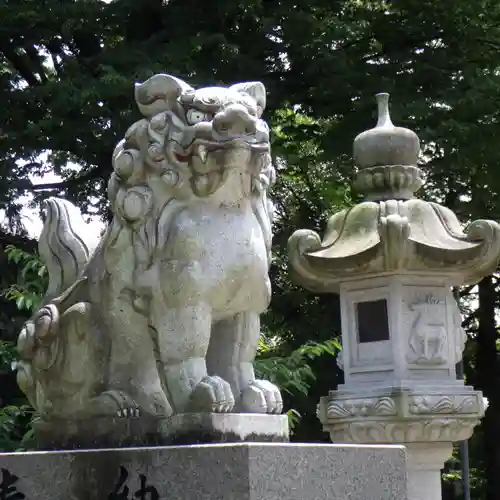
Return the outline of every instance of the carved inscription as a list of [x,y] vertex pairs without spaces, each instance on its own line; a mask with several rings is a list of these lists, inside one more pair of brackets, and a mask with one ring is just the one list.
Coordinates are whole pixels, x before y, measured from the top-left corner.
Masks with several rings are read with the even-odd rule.
[[22,500],[26,498],[24,494],[17,489],[16,484],[19,478],[6,469],[2,468],[1,471],[0,494],[0,500]]
[[160,495],[157,489],[153,486],[148,484],[147,477],[143,474],[139,474],[139,489],[132,493],[128,485],[129,472],[125,467],[121,466],[120,467],[119,477],[115,489],[108,496],[108,500],[130,500],[134,499],[145,500],[160,500]]

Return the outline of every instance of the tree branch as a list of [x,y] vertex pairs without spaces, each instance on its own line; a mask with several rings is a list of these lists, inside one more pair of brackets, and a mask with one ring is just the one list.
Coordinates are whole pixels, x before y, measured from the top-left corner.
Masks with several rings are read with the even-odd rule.
[[1,51],[9,62],[10,62],[14,69],[18,71],[20,75],[24,78],[29,85],[36,86],[40,84],[40,81],[36,77],[36,76],[31,70],[31,69],[23,57],[19,55],[2,39],[0,42],[0,53]]
[[[24,190],[37,192],[40,191],[51,190],[60,191],[69,187],[75,187],[87,182],[100,178],[99,169],[93,169],[85,174],[65,180],[57,182],[34,184],[30,179],[23,179],[10,182],[9,189]],[[28,164],[24,167],[28,167],[33,164]]]
[[33,46],[29,45],[24,47],[24,49],[28,57],[36,68],[38,74],[42,83],[47,83],[47,76],[44,69],[43,65],[40,60],[40,55]]
[[491,48],[500,49],[500,43],[496,41],[482,38],[478,38],[475,40],[481,44],[490,46]]
[[465,329],[468,329],[473,323],[474,322],[478,320],[478,312],[477,310],[473,312],[464,319],[462,323],[462,327]]
[[58,76],[61,77],[62,73],[62,64],[57,60],[58,56],[63,61],[65,60],[65,56],[63,44],[61,41],[55,38],[45,44],[46,49],[49,51],[53,65]]

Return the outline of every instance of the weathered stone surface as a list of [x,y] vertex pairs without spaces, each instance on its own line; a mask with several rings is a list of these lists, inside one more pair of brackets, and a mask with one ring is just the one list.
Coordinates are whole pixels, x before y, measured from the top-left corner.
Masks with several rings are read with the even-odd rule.
[[287,442],[289,438],[288,417],[284,415],[210,413],[194,413],[192,414],[176,414],[166,418],[142,416],[129,418],[114,416],[100,416],[75,420],[63,419],[35,423],[35,430],[37,437],[38,449],[53,450],[82,448],[89,449],[116,447],[198,444],[247,441],[260,442]]
[[[317,445],[264,444],[236,444],[232,445],[218,445],[69,452],[0,454],[1,467],[19,478],[13,485],[29,499],[44,500],[116,500],[120,498],[143,498],[149,500],[281,500],[406,500],[405,450],[401,447],[380,447]],[[123,494],[128,487],[128,495]]]
[[112,160],[114,170],[109,181],[108,195],[114,217],[94,253],[86,242],[86,233],[76,234],[71,224],[79,211],[65,200],[51,199],[47,202],[47,215],[39,249],[49,271],[50,285],[43,306],[25,326],[19,337],[18,382],[45,423],[107,416],[166,418],[184,412],[237,412],[279,414],[283,408],[279,389],[268,381],[256,380],[253,365],[260,334],[260,315],[269,305],[271,289],[268,275],[273,207],[266,194],[275,177],[270,155],[269,128],[261,117],[267,100],[263,83],[251,82],[230,86],[196,89],[171,75],[157,75],[135,88],[135,99],[143,118],[131,126],[115,149]]
[[356,163],[361,169],[379,166],[385,167],[395,165],[402,165],[415,166],[419,160],[420,148],[420,141],[417,135],[411,130],[406,128],[394,126],[389,111],[389,94],[385,93],[378,93],[376,97],[378,109],[378,119],[375,127],[361,133],[354,139],[353,146],[353,156]]
[[469,387],[444,386],[426,390],[398,390],[394,388],[383,391],[354,390],[350,391],[332,391],[328,397],[321,398],[318,410],[318,415],[325,429],[330,435],[333,442],[354,443],[394,444],[419,442],[438,443],[438,442],[451,443],[469,439],[484,413],[484,405],[482,394]]

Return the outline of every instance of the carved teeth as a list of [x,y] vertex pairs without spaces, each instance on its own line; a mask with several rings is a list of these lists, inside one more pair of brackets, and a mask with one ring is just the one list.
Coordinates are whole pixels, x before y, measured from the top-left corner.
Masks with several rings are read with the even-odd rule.
[[198,155],[202,162],[203,163],[205,164],[207,159],[207,150],[204,146],[200,146],[198,149]]

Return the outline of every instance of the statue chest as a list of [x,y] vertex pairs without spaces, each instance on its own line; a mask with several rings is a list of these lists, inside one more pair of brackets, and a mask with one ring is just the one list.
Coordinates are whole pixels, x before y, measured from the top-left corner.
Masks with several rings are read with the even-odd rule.
[[172,258],[198,262],[204,271],[217,274],[226,273],[267,273],[268,267],[268,258],[261,226],[257,218],[249,207],[245,209],[231,208],[224,209],[220,208],[216,209],[206,205],[203,205],[184,210],[177,218],[175,226],[175,235],[168,250]]

